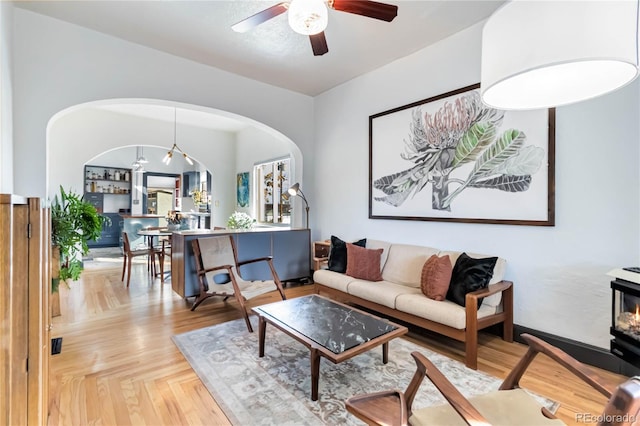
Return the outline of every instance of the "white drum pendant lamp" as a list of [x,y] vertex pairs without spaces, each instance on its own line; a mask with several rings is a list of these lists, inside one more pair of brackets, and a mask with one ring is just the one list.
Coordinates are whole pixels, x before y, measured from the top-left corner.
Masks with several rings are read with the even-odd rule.
[[568,1],[512,0],[494,13],[488,20],[483,28],[481,71],[481,92],[483,101],[488,105],[500,109],[534,109],[561,106],[596,97],[622,87],[635,79],[638,74],[638,0]]

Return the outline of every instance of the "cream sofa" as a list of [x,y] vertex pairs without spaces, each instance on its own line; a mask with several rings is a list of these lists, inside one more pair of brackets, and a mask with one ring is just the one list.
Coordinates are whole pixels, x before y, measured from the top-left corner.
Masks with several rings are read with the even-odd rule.
[[[381,259],[381,268],[383,281],[372,282],[354,278],[344,274],[323,269],[315,271],[314,278],[317,293],[327,295],[333,299],[358,305],[438,333],[465,343],[465,362],[468,367],[477,369],[477,359],[478,331],[494,324],[503,323],[503,339],[509,342],[513,341],[513,289],[512,282],[503,280],[506,263],[504,259],[498,258],[488,288],[466,294],[465,308],[449,301],[435,301],[425,296],[421,291],[420,284],[423,265],[428,258],[435,254],[439,256],[449,255],[453,266],[461,252],[443,251],[435,248],[401,244],[392,244],[387,242],[367,239],[366,248],[383,248]],[[470,257],[479,258],[490,256],[467,253]],[[484,298],[480,308],[477,308],[479,298]]]

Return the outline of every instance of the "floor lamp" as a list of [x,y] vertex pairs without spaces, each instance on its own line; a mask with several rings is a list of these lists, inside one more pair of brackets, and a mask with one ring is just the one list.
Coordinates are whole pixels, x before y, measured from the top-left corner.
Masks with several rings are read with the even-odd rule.
[[309,228],[309,205],[307,200],[300,188],[300,184],[299,183],[295,183],[295,184],[290,187],[289,186],[288,193],[292,196],[298,196],[303,199],[305,203],[306,217],[306,228]]

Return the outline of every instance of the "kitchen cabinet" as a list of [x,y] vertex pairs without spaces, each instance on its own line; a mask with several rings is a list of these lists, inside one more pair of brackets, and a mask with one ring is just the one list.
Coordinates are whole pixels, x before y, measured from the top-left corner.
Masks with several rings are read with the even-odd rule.
[[131,192],[132,178],[131,169],[106,166],[86,165],[84,169],[84,199],[95,207],[99,213],[110,218],[111,223],[103,227],[100,239],[88,242],[89,248],[104,247],[118,247],[121,243],[122,219],[119,213],[131,212]]
[[84,198],[84,200],[88,202],[94,206],[98,212],[99,213],[103,213],[104,205],[104,194],[100,193],[85,193]]
[[200,190],[200,173],[196,171],[183,172],[182,185],[183,190],[181,195],[184,197],[190,197],[193,190]]

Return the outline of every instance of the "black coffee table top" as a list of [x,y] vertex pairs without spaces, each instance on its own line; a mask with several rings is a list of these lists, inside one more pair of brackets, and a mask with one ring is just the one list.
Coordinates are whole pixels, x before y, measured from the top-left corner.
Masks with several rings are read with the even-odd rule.
[[254,311],[259,311],[263,315],[271,317],[283,323],[336,354],[341,353],[399,328],[398,326],[376,317],[316,295],[312,295],[268,304],[253,308]]

